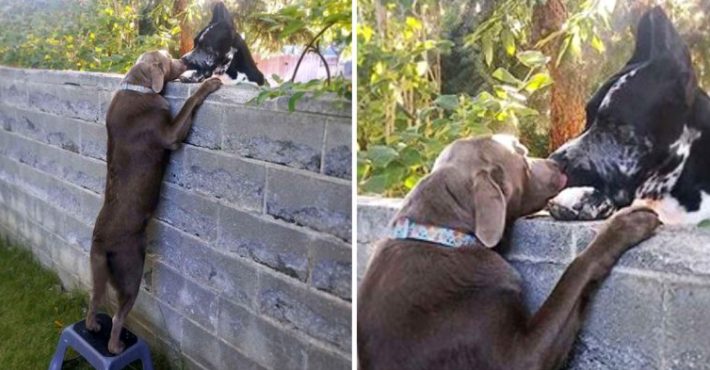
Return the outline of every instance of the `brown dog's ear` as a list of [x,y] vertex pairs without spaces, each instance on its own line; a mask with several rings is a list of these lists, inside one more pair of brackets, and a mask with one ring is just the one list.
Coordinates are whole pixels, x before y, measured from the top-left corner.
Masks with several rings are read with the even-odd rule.
[[506,213],[506,200],[504,195],[498,184],[492,179],[490,173],[486,172],[480,172],[474,177],[473,194],[475,225],[475,232],[476,236],[486,247],[491,248],[496,246],[502,238],[505,229]]
[[160,64],[156,63],[150,65],[150,70],[151,88],[155,93],[159,93],[162,91],[164,83],[164,73],[160,67]]

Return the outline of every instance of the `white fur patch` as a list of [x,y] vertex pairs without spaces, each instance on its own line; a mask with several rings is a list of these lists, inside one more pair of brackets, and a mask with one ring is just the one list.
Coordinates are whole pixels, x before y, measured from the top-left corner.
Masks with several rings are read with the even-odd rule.
[[700,131],[684,126],[684,130],[680,137],[670,147],[670,151],[675,155],[681,158],[680,163],[672,171],[663,174],[655,173],[648,178],[636,191],[636,198],[641,199],[662,195],[661,199],[667,195],[675,185],[683,170],[686,162],[690,154],[690,150],[694,141],[698,139],[701,135]]
[[578,205],[585,196],[589,195],[596,190],[592,187],[571,187],[563,190],[552,200],[556,205],[567,208],[574,208],[574,206]]
[[611,200],[601,195],[597,190],[592,187],[572,187],[562,190],[556,197],[549,201],[548,206],[548,210],[554,218],[562,220],[594,220],[608,217],[614,211],[614,206]]
[[198,42],[202,42],[205,36],[209,31],[210,29],[214,27],[214,25],[211,25],[207,27],[204,32],[203,32],[198,40]]
[[181,74],[180,77],[181,81],[183,79],[187,79],[194,80],[196,73],[197,75],[197,70],[187,70]]
[[605,108],[610,104],[611,100],[613,94],[617,91],[626,83],[628,79],[634,76],[638,70],[638,68],[631,71],[619,78],[611,87],[608,91],[601,103],[599,108]]
[[710,218],[710,195],[701,191],[700,194],[701,196],[699,209],[689,213],[686,208],[679,203],[676,199],[669,195],[658,200],[648,199],[636,199],[633,204],[647,207],[652,209],[659,215],[659,219],[665,224],[671,225],[688,224],[698,224],[703,221]]

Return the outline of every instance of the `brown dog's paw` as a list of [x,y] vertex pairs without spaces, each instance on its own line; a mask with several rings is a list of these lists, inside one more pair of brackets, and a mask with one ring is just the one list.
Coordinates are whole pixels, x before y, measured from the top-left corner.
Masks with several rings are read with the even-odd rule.
[[606,222],[607,226],[606,232],[613,233],[614,238],[619,238],[626,246],[630,247],[637,244],[651,236],[656,228],[661,224],[657,214],[650,208],[638,206],[630,206],[622,209],[616,213]]
[[201,90],[208,94],[213,92],[219,89],[223,84],[222,80],[218,77],[212,77],[204,81],[200,87]]
[[101,329],[101,325],[97,322],[95,318],[91,319],[87,319],[86,322],[86,329],[92,332],[99,332]]
[[113,354],[119,354],[123,352],[125,348],[125,344],[121,341],[119,340],[115,343],[111,341],[109,341],[108,348],[109,352]]

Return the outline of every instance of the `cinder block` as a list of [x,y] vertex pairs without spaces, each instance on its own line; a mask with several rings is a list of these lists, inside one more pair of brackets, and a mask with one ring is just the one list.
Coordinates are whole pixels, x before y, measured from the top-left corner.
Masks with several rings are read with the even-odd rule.
[[112,92],[108,91],[100,91],[96,94],[98,101],[98,113],[97,122],[105,127],[108,110],[115,94],[115,91]]
[[376,241],[388,235],[388,230],[389,221],[393,218],[397,211],[401,207],[402,199],[394,199],[374,197],[358,197],[357,227],[357,241],[363,243],[368,243]]
[[564,271],[565,266],[550,262],[542,262],[538,263],[519,261],[515,261],[511,263],[521,276],[522,280],[523,295],[527,309],[531,313],[536,312],[547,298],[558,281]]
[[156,263],[153,268],[151,285],[155,295],[159,299],[174,308],[179,312],[198,323],[211,332],[215,331],[217,323],[217,316],[218,310],[217,301],[217,297],[214,292],[182,276],[175,270],[161,263]]
[[245,105],[250,105],[257,106],[251,102],[259,93],[259,88],[255,86],[247,84],[239,84],[231,86],[223,86],[217,91],[211,94],[207,99],[207,101],[224,104],[228,106]]
[[710,231],[691,227],[673,227],[661,226],[656,235],[626,252],[619,261],[619,265],[650,271],[655,271],[686,276],[695,276],[710,281],[710,254],[707,249],[710,244]]
[[344,370],[351,369],[351,362],[350,358],[336,352],[318,347],[314,345],[310,345],[307,349],[308,356],[306,369],[313,370],[337,370],[335,369]]
[[225,110],[224,135],[223,147],[226,151],[247,157],[315,172],[320,172],[321,162],[321,153],[324,131],[324,118],[313,115],[294,113],[286,113],[267,111],[235,106]]
[[663,286],[661,282],[641,277],[616,272],[611,274],[598,291],[592,294],[590,298],[591,305],[589,313],[584,324],[582,339],[578,342],[572,362],[572,369],[593,369],[599,364],[616,369],[660,369],[662,362],[661,356],[665,333],[662,325],[663,317]]
[[29,105],[38,110],[49,113],[70,118],[76,118],[88,121],[98,121],[100,117],[100,111],[97,98],[97,91],[79,87],[67,85],[60,85],[40,84],[28,83],[29,99]]
[[106,161],[107,147],[108,136],[107,135],[106,127],[102,125],[87,123],[83,123],[80,127],[81,134],[80,153],[84,156],[94,158],[102,161]]
[[323,173],[327,175],[342,178],[348,180],[352,180],[352,122],[348,119],[332,119],[327,122],[326,126]]
[[374,253],[369,250],[375,247],[371,244],[362,243],[358,242],[357,247],[357,276],[358,284],[362,280],[368,265],[370,257]]
[[569,263],[574,255],[573,243],[574,243],[573,235],[574,229],[580,227],[574,223],[560,223],[556,222],[550,218],[534,218],[518,220],[515,224],[510,234],[507,245],[506,258],[513,259],[524,259],[542,260],[561,263]]
[[266,321],[243,307],[231,303],[225,300],[220,300],[219,336],[236,347],[247,356],[266,368],[275,369],[298,369],[305,368],[305,344],[291,335],[286,329],[277,326]]
[[710,285],[703,285],[676,283],[670,283],[666,292],[667,299],[665,315],[665,348],[664,355],[667,368],[675,370],[710,369],[710,322],[708,312],[710,305]]
[[199,365],[206,369],[219,369],[221,360],[221,348],[219,339],[189,319],[184,318],[182,326],[183,330],[180,347],[182,351]]
[[261,370],[267,369],[258,364],[235,348],[228,344],[222,341],[219,341],[220,351],[220,369]]
[[[88,253],[90,250],[92,242],[93,228],[85,223],[77,219],[73,216],[69,214],[64,214],[62,217],[62,225],[61,236],[70,244]],[[52,211],[52,215],[56,214],[58,217],[60,213]],[[53,207],[47,206],[47,210]]]
[[[344,117],[350,117],[352,108],[350,101],[338,97],[334,94],[329,94],[315,99],[311,96],[306,95],[297,102],[295,109],[298,112],[308,112],[317,113],[323,115],[330,115]],[[289,96],[282,96],[268,101],[264,104],[264,108],[277,109],[284,111],[288,111],[288,106]]]
[[103,194],[105,189],[107,170],[107,164],[103,162],[78,155],[69,153],[61,153],[57,152],[56,154],[61,156],[61,168],[62,172],[61,176],[64,180],[83,188],[98,194]]
[[187,235],[170,226],[158,221],[153,221],[150,226],[148,231],[149,249],[161,262],[170,266],[203,284],[213,289],[226,298],[243,305],[252,306],[258,283],[258,274],[254,267],[234,256],[225,255],[214,250],[198,239]]
[[260,313],[269,317],[319,340],[345,351],[349,351],[351,347],[351,305],[335,298],[328,298],[324,295],[306,287],[295,279],[277,277],[270,274],[263,274],[260,278],[260,287],[258,295]]
[[281,219],[334,235],[346,241],[351,241],[351,187],[349,183],[336,183],[292,171],[269,168],[268,173],[266,203],[267,213]]
[[285,274],[305,281],[308,274],[308,247],[311,241],[309,237],[297,229],[285,226],[272,221],[265,217],[222,206],[220,226],[220,237],[216,244],[224,252],[233,253],[252,260]]
[[81,124],[80,121],[73,120],[44,113],[27,110],[17,110],[16,114],[17,120],[17,124],[13,127],[13,131],[28,138],[64,149],[71,152],[78,153],[80,133],[79,128]]
[[4,103],[20,107],[24,107],[28,106],[28,97],[27,84],[20,80],[8,79],[0,79],[0,100]]
[[266,166],[238,158],[226,156],[221,153],[189,146],[184,149],[187,161],[184,178],[178,180],[187,186],[207,195],[228,201],[243,209],[258,211],[263,210],[263,203],[266,173]]
[[142,289],[129,316],[133,316],[138,321],[149,328],[158,337],[168,340],[178,342],[183,334],[182,328],[183,318],[180,314],[171,307],[163,302],[159,301],[154,295]]
[[164,184],[161,193],[161,199],[156,214],[157,218],[179,229],[208,242],[215,241],[217,237],[218,211],[218,205],[214,202],[170,184]]
[[[19,163],[0,154],[0,179],[7,182],[9,184],[14,184],[17,182],[21,165]],[[2,145],[2,135],[0,135],[0,145]]]
[[58,85],[65,85],[80,86],[87,89],[112,90],[118,88],[120,82],[123,78],[123,75],[112,73],[106,73],[60,70],[45,70],[23,69],[23,80],[38,83]]
[[164,175],[164,181],[182,186],[184,186],[187,181],[186,163],[187,161],[187,148],[192,146],[185,145],[181,145],[178,149],[170,153],[170,159]]
[[163,95],[167,97],[174,98],[186,98],[190,96],[190,91],[193,87],[195,88],[199,85],[188,83],[182,83],[177,81],[173,81],[168,83],[164,85]]
[[311,285],[318,289],[335,295],[346,300],[351,300],[352,254],[352,250],[348,244],[339,241],[327,240],[324,238],[314,240],[310,247],[312,265],[311,276],[309,280]]
[[[185,141],[190,144],[201,147],[213,149],[221,149],[223,116],[223,107],[214,104],[204,103],[197,110],[194,114],[193,122],[189,133]],[[182,107],[182,104],[174,104],[171,101],[171,113],[174,118]]]
[[3,130],[7,131],[12,132],[17,129],[18,123],[16,113],[16,108],[6,104],[4,102],[0,104],[0,126]]

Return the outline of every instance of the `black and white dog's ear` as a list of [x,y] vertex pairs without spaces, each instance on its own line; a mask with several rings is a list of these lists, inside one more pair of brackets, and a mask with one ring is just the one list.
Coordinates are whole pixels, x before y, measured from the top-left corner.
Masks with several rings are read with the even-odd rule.
[[224,22],[234,27],[234,24],[231,15],[225,5],[222,1],[219,1],[214,4],[212,18],[209,24],[215,24],[220,22]]
[[636,44],[634,52],[629,64],[648,61],[652,59],[671,58],[682,64],[690,66],[690,57],[689,50],[685,43],[666,14],[660,6],[655,6],[643,14],[639,22],[636,35]]
[[666,14],[659,5],[645,12],[639,22],[636,35],[636,46],[632,57],[626,66],[657,60],[662,60],[664,64],[669,65],[678,74],[687,103],[691,106],[697,90],[697,79],[693,67],[689,49]]

